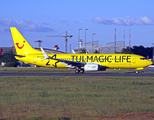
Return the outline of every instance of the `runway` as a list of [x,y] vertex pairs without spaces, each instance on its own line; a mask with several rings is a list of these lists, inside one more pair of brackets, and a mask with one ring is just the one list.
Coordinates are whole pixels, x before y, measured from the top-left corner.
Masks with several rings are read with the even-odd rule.
[[147,68],[143,70],[146,71],[152,71],[149,73],[145,72],[137,73],[139,74],[133,73],[102,73],[104,72],[100,73],[95,72],[91,73],[86,73],[86,72],[83,74],[67,73],[10,73],[6,72],[0,73],[0,76],[107,76],[118,77],[122,76],[123,77],[154,77],[154,68]]
[[127,77],[154,77],[154,73],[138,73],[140,74],[132,73],[86,73],[82,74],[68,73],[0,73],[0,76],[105,76],[120,77],[120,76]]

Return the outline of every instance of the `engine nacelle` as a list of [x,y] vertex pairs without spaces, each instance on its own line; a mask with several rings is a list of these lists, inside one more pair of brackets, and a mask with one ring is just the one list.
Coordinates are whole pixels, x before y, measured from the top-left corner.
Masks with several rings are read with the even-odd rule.
[[66,63],[66,67],[74,69],[75,67],[76,66],[68,65]]
[[106,69],[107,68],[103,68],[101,65],[94,63],[88,63],[84,66],[84,70],[87,71],[105,71]]

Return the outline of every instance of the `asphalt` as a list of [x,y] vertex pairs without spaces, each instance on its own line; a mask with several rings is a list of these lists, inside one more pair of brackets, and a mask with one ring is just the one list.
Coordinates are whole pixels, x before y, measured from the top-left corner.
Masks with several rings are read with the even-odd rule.
[[139,74],[133,73],[102,73],[104,72],[100,73],[95,72],[91,73],[78,74],[72,73],[0,73],[0,76],[114,76],[112,77],[116,76],[115,77],[119,76],[120,78],[120,76],[127,77],[154,77],[154,68],[147,68],[143,70],[146,71],[152,71],[149,73],[145,72],[137,73]]
[[68,73],[0,73],[0,76],[117,76],[121,77],[119,76],[130,77],[154,77],[154,73],[138,73],[140,74],[132,73],[86,73],[82,74]]

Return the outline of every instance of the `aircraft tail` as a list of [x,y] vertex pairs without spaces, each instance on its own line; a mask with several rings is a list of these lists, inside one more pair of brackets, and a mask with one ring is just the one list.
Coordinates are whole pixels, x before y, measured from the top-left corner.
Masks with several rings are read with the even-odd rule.
[[26,40],[20,33],[16,28],[17,27],[10,27],[11,32],[14,43],[14,44],[16,51],[17,55],[24,55],[28,54],[37,53],[41,51],[38,51],[32,48],[28,42]]

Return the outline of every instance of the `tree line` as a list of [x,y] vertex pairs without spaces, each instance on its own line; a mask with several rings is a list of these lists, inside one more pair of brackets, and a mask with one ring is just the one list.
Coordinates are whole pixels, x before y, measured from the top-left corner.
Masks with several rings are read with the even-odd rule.
[[126,47],[128,48],[123,48],[122,51],[122,53],[131,54],[135,54],[143,56],[146,58],[150,58],[148,59],[153,58],[153,47],[145,47],[141,45],[139,46],[133,46],[132,48]]
[[4,54],[0,56],[0,65],[2,62],[6,63],[5,66],[8,67],[17,67],[19,64],[17,59],[16,61],[16,59],[13,55],[9,55],[14,53],[13,52],[11,49],[8,53],[9,54],[5,53]]

